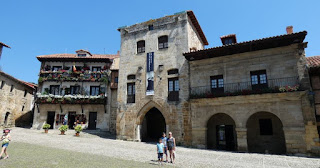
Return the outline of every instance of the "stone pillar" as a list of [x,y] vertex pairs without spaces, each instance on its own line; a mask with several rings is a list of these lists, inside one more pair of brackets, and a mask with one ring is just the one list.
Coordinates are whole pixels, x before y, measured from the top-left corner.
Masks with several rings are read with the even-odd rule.
[[169,125],[166,125],[166,135],[168,138],[168,132],[170,132],[169,129]]
[[284,131],[286,147],[287,153],[293,154],[298,153],[306,153],[305,132],[305,131],[304,127],[284,127],[283,130]]
[[135,132],[136,132],[136,136],[135,141],[141,142],[141,137],[140,133],[141,125],[137,125]]
[[246,152],[248,151],[247,136],[247,128],[235,128],[237,137],[237,141],[238,151],[242,152]]
[[207,135],[207,128],[192,128],[192,145],[193,147],[205,149],[207,145],[206,146],[207,137],[206,139]]

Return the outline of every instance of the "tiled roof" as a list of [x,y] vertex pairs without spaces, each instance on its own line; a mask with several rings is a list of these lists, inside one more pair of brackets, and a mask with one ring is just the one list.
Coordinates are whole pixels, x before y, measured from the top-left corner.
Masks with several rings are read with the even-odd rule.
[[193,52],[184,53],[185,58],[190,61],[210,58],[241,53],[254,51],[284,46],[287,46],[291,44],[298,43],[302,43],[304,40],[307,34],[306,30],[301,32],[294,33],[290,34],[287,34],[270,37],[254,40],[241,42],[239,43],[234,43],[229,45],[225,45],[211,48],[200,50]]
[[1,42],[0,41],[0,45],[4,46],[8,48],[12,48],[11,47]]
[[50,60],[58,60],[65,59],[77,61],[78,60],[84,60],[88,59],[93,60],[108,60],[116,58],[120,57],[119,56],[118,54],[114,55],[98,54],[92,54],[91,56],[81,57],[77,56],[77,54],[52,54],[50,55],[43,55],[37,56],[37,58],[39,61]]
[[306,57],[308,66],[311,67],[320,67],[320,56],[314,56],[310,57]]
[[36,86],[38,85],[34,84],[20,80],[16,78],[15,78],[12,76],[2,71],[0,71],[0,75],[2,75],[16,82],[28,87],[29,88],[33,90],[34,90],[38,87]]

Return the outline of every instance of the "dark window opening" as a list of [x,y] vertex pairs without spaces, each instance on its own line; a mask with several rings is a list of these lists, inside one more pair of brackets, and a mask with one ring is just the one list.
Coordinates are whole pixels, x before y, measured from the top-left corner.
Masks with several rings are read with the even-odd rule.
[[168,48],[168,36],[162,36],[158,38],[158,48],[161,49]]
[[257,71],[252,71],[250,72],[251,76],[251,81],[252,89],[254,90],[267,88],[268,87],[268,83],[267,78],[266,70],[261,70]]
[[118,77],[115,77],[114,80],[115,83],[118,83]]
[[24,111],[24,107],[26,106],[22,106],[22,111]]
[[26,97],[27,93],[28,93],[26,89],[24,92],[24,97]]
[[127,103],[135,103],[135,83],[128,83],[127,86]]
[[78,57],[86,57],[86,54],[78,54]]
[[145,51],[145,41],[143,40],[139,41],[137,43],[137,53],[144,53]]
[[70,86],[70,93],[71,95],[75,95],[80,93],[80,86]]
[[173,69],[168,71],[168,75],[177,74],[179,73],[179,70],[177,69]]
[[14,88],[14,85],[11,85],[10,92],[12,92]]
[[50,94],[57,95],[61,94],[60,93],[60,86],[58,85],[50,85]]
[[90,95],[93,96],[99,95],[100,91],[100,86],[90,86]]
[[270,119],[259,119],[260,133],[260,135],[273,135],[272,120]]
[[223,93],[224,91],[224,82],[223,75],[218,75],[214,76],[211,76],[210,79],[211,91],[214,95],[216,93],[220,94],[218,93]]
[[52,69],[52,71],[60,71],[62,68],[62,66],[53,66]]
[[92,67],[92,71],[94,72],[98,72],[101,71],[101,67]]
[[154,29],[153,25],[148,25],[148,29],[150,30],[154,30]]
[[137,78],[136,77],[135,75],[128,75],[127,79],[129,80],[133,80]]
[[179,78],[169,78],[168,81],[168,100],[171,101],[178,101],[179,99],[179,92],[180,88],[179,83]]
[[3,81],[2,80],[0,89],[4,89],[3,88],[5,84],[5,81]]
[[223,38],[224,44],[225,45],[229,45],[235,43],[235,39],[233,38],[225,38],[224,40]]

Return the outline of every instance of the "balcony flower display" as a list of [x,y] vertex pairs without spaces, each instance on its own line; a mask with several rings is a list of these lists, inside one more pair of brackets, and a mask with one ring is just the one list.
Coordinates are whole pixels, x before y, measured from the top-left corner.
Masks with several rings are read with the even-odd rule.
[[279,88],[279,91],[282,92],[288,92],[297,91],[299,89],[299,85],[294,85],[296,86],[284,86]]
[[98,96],[80,95],[63,95],[65,96],[59,95],[53,95],[51,94],[47,95],[39,93],[37,93],[37,103],[51,103],[55,104],[59,103],[64,104],[87,104],[85,103],[92,104],[104,104],[105,102],[105,98],[106,98],[104,94],[96,95]]

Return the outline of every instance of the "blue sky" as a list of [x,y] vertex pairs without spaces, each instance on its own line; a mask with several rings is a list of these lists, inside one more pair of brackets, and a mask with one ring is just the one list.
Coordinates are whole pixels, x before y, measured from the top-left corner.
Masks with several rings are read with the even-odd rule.
[[233,33],[237,34],[237,38],[238,42],[283,34],[285,34],[285,27],[292,24],[295,32],[300,31],[307,30],[308,34],[305,41],[309,42],[306,51],[307,56],[320,55],[320,14],[318,11],[320,4],[319,0],[308,1],[288,0],[267,0],[263,2],[254,0],[243,0],[217,1],[209,0],[205,1],[199,0],[163,0],[159,1],[149,0],[125,0],[117,1],[95,0],[56,0],[52,1],[46,0],[14,0],[9,1],[1,1],[0,6],[0,41],[10,45],[12,49],[5,48],[0,63],[1,69],[19,79],[31,82],[37,82],[40,65],[35,56],[41,55],[59,53],[74,53],[75,50],[82,49],[87,49],[91,52],[97,54],[115,54],[120,48],[120,34],[116,29],[121,26],[130,25],[182,11],[187,10],[193,10],[209,42],[209,47],[217,46],[221,45],[219,36]]

